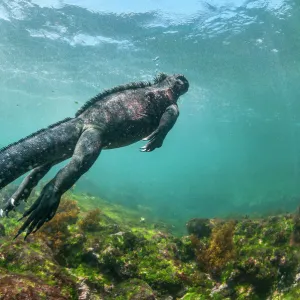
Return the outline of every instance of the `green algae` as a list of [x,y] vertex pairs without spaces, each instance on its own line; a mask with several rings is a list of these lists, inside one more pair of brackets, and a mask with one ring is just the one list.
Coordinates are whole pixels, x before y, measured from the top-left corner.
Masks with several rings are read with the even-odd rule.
[[17,299],[30,299],[34,300],[47,299],[55,299],[60,300],[75,299],[78,297],[73,293],[68,293],[64,288],[60,289],[54,286],[50,286],[44,283],[36,277],[26,275],[8,274],[0,275],[0,298],[4,300]]
[[122,300],[154,300],[156,299],[152,289],[151,288],[147,283],[141,280],[137,279],[132,279],[127,281],[126,281],[118,285],[115,291],[111,297],[109,297],[109,299]]
[[300,299],[300,285],[298,284],[294,284],[289,290],[286,294],[280,293],[277,294],[279,295],[273,295],[273,297],[272,299],[278,300],[280,299],[285,300],[289,300]]
[[190,292],[186,294],[181,298],[179,299],[182,300],[203,300],[207,299],[206,296],[197,294],[198,293]]
[[[45,224],[40,232],[29,237],[27,242],[11,239],[19,224],[13,218],[3,219],[6,236],[0,236],[0,274],[8,273],[23,276],[34,276],[39,279],[44,289],[56,286],[61,286],[61,295],[75,300],[79,292],[77,285],[83,281],[95,299],[144,299],[166,299],[169,295],[176,299],[268,299],[297,299],[300,293],[296,278],[300,265],[300,257],[298,247],[299,213],[258,219],[218,220],[195,219],[188,223],[192,235],[179,237],[171,234],[169,230],[156,226],[150,218],[142,222],[140,214],[88,195],[74,195],[69,191],[65,197],[65,203],[51,222]],[[41,299],[48,295],[44,290],[40,295]],[[202,232],[195,231],[198,226]],[[192,228],[192,224],[199,224]]]

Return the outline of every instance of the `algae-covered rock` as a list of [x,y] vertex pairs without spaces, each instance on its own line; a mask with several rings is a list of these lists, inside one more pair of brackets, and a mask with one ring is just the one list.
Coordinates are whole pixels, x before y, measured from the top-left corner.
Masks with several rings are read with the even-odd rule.
[[108,299],[113,300],[156,300],[155,294],[154,293],[150,286],[145,282],[141,280],[137,279],[131,279],[119,285],[116,289],[117,290],[112,293],[113,295]]
[[[0,234],[0,273],[3,279],[0,283],[0,299],[109,299],[142,299],[172,300],[233,299],[239,300],[278,299],[298,299],[300,294],[300,252],[299,248],[300,234],[300,213],[288,214],[258,219],[244,218],[238,220],[192,219],[187,224],[189,235],[181,237],[173,236],[167,226],[159,226],[147,216],[147,222],[140,223],[140,215],[91,196],[66,193],[55,217],[44,225],[37,233],[30,235],[26,241],[12,239],[19,225],[14,218],[3,219],[6,236]],[[21,290],[17,288],[17,281],[26,293],[24,298]],[[6,295],[8,286],[12,286],[10,293]]]
[[293,227],[291,239],[292,244],[297,245],[299,245],[300,243],[300,207],[299,207],[296,212],[294,216],[293,217]]
[[190,292],[186,293],[182,298],[179,299],[182,300],[204,300],[208,298],[204,295],[199,294],[195,292]]
[[197,238],[197,236],[191,235],[192,248],[194,248],[196,259],[200,269],[211,274],[211,276],[217,279],[220,277],[222,272],[225,268],[227,263],[233,260],[236,254],[236,252],[233,240],[234,232],[236,223],[232,221],[220,223],[213,228],[210,239],[205,240]]
[[0,237],[4,237],[6,234],[5,233],[5,229],[4,225],[0,223]]
[[274,293],[272,299],[277,300],[289,300],[300,299],[300,284],[298,283],[294,284],[285,294],[281,293]]
[[211,233],[212,229],[212,224],[211,224],[209,219],[199,218],[196,218],[189,220],[186,225],[188,233],[196,235],[199,238],[205,237],[209,237]]
[[[67,274],[65,270],[58,265],[53,256],[51,249],[45,244],[35,240],[34,238],[30,238],[28,242],[25,242],[21,240],[9,241],[9,240],[2,244],[0,248],[0,267],[14,274],[17,277],[9,277],[13,280],[19,280],[17,275],[24,276],[20,278],[30,278],[33,276],[41,280],[41,283],[51,286],[56,286],[62,290],[61,295],[64,295],[69,298],[75,289],[75,282]],[[25,285],[27,280],[22,283]]]
[[41,280],[36,277],[25,275],[8,274],[2,275],[0,273],[0,299],[3,300],[21,299],[24,300],[39,300],[43,299],[52,300],[67,300],[71,299],[69,295],[64,295],[64,291],[59,287],[53,286],[46,284]]
[[[237,259],[232,263],[233,268],[228,280],[237,286],[246,283],[252,286],[254,294],[262,298],[266,298],[274,290],[281,290],[293,283],[294,278],[299,260],[299,256],[289,244],[289,237],[292,233],[292,218],[289,216],[280,216],[282,217],[270,218],[262,220],[257,220],[241,222],[237,225],[234,238],[237,252]],[[249,235],[249,228],[251,228],[252,235]],[[250,221],[250,227],[246,226]]]
[[82,218],[79,222],[79,226],[81,230],[86,231],[96,231],[99,229],[100,225],[99,223],[101,219],[101,212],[99,208],[97,208],[88,212],[87,213],[84,218]]

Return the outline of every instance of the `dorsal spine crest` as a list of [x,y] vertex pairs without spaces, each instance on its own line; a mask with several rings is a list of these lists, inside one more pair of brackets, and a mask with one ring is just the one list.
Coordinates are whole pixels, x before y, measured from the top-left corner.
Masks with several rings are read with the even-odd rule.
[[123,85],[120,85],[116,87],[106,90],[103,91],[94,97],[89,100],[76,112],[75,117],[79,116],[81,114],[89,108],[95,103],[103,99],[108,96],[118,92],[126,91],[127,90],[131,90],[148,87],[152,86],[161,82],[167,78],[167,74],[163,73],[159,73],[154,79],[153,82],[147,81],[149,82],[142,82],[144,81],[138,82],[134,82]]
[[48,131],[47,130],[58,126],[73,119],[74,118],[66,118],[49,126],[45,128],[39,130],[21,139],[16,142],[10,144],[0,149],[0,153],[3,152],[9,148],[23,142],[24,141],[33,137],[36,136],[42,132]]

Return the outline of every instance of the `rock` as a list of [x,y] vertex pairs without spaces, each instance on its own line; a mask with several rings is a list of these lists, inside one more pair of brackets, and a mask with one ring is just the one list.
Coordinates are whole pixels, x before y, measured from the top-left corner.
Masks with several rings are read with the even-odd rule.
[[209,237],[211,233],[212,229],[212,226],[209,219],[201,218],[196,218],[189,220],[187,224],[186,223],[187,230],[189,234],[193,234],[197,236],[199,238],[205,237]]
[[195,292],[189,292],[186,294],[181,298],[178,299],[181,300],[197,300],[206,299],[203,297],[204,296]]
[[[15,277],[12,275],[8,277],[3,277],[0,281],[0,296],[1,294],[1,282],[7,289],[7,282],[10,282],[13,287],[13,281],[21,281],[22,286],[27,286],[29,295],[35,295],[36,287],[30,283],[37,281],[41,291],[49,290],[50,296],[52,292],[56,295],[60,295],[60,293],[56,293],[52,288],[46,286],[44,282],[50,283],[56,286],[60,290],[66,290],[71,291],[75,289],[75,283],[57,263],[50,248],[42,242],[37,242],[32,236],[26,241],[16,240],[2,245],[0,254],[1,260],[1,267],[5,269],[14,271]],[[18,296],[6,299],[42,299],[40,298],[23,298]],[[67,299],[70,294],[66,293],[66,298],[61,297],[55,298],[50,297],[46,299]],[[33,292],[30,287],[35,287]],[[17,290],[15,295],[19,295]],[[38,286],[37,291],[40,290]]]
[[80,281],[82,282],[78,283],[77,287],[78,295],[78,300],[89,300],[91,295],[91,292],[89,287],[84,281]]
[[224,291],[228,289],[228,285],[225,283],[222,284],[217,286],[215,286],[211,291],[210,297],[211,296],[212,298],[214,294],[222,294]]
[[117,287],[115,292],[113,292],[113,295],[111,299],[122,300],[128,299],[133,300],[156,300],[156,298],[153,291],[149,285],[143,281],[138,279],[131,279],[121,284]]
[[50,299],[55,300],[68,300],[70,297],[63,295],[61,289],[55,286],[51,286],[36,278],[37,277],[12,274],[6,274],[4,275],[0,275],[0,296],[1,300],[5,300],[18,299],[27,300]]
[[4,225],[0,223],[0,237],[4,237],[6,234],[5,233],[5,229]]

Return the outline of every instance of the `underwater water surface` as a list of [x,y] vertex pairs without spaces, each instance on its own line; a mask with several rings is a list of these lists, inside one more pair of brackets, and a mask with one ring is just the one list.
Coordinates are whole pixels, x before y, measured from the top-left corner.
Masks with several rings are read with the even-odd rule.
[[[0,146],[4,146],[66,117],[72,117],[83,103],[105,89],[132,81],[151,80],[158,72],[183,73],[190,82],[190,90],[180,100],[180,117],[161,148],[149,153],[138,152],[142,142],[124,148],[103,151],[95,164],[76,184],[76,190],[92,193],[113,202],[121,203],[141,211],[149,211],[158,216],[183,221],[193,217],[209,217],[296,209],[300,195],[300,95],[299,83],[300,65],[300,41],[298,31],[300,24],[300,10],[298,1],[271,0],[267,1],[203,1],[189,0],[182,2],[165,0],[131,1],[61,0],[0,0]],[[48,179],[58,171],[57,167],[49,174]]]

